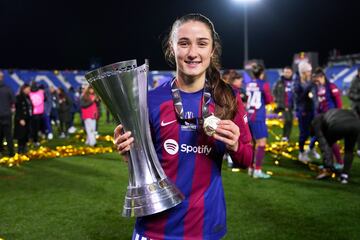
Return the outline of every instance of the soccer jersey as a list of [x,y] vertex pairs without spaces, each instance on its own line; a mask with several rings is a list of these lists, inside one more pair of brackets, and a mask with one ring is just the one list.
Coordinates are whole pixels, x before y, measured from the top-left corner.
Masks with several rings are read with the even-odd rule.
[[341,108],[342,104],[341,95],[339,90],[336,86],[336,85],[332,83],[327,82],[323,85],[319,85],[316,92],[317,94],[317,112],[320,113],[324,113],[328,111],[330,109],[337,108]]
[[271,103],[273,100],[270,89],[269,83],[263,80],[257,79],[251,81],[246,84],[246,92],[248,97],[247,104],[247,111],[249,118],[250,121],[265,121],[266,117],[266,112],[265,105]]
[[[148,103],[150,123],[154,145],[159,160],[166,174],[185,196],[185,200],[178,205],[164,212],[148,216],[137,218],[134,237],[139,236],[149,239],[169,239],[173,240],[182,239],[219,239],[226,234],[226,213],[224,193],[221,177],[221,171],[222,157],[226,150],[225,144],[207,136],[199,126],[181,126],[176,116],[171,93],[171,83],[167,82],[148,93]],[[238,111],[233,121],[240,127],[239,147],[237,152],[230,152],[233,160],[245,167],[250,164],[252,157],[251,137],[247,124],[246,113],[239,97],[237,97]],[[194,93],[180,92],[184,111],[184,117],[201,117],[202,90]],[[209,106],[210,112],[214,112],[214,104],[212,101]]]
[[288,108],[292,109],[293,107],[293,83],[292,79],[284,79],[285,89],[285,95],[284,93],[285,100],[284,98],[285,107]]

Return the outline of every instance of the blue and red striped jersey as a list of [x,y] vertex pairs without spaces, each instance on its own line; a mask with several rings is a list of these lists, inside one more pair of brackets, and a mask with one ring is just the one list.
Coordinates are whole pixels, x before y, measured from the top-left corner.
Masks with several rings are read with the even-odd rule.
[[[157,240],[168,239],[219,239],[226,234],[226,211],[224,193],[221,177],[222,158],[226,150],[225,144],[206,135],[202,129],[191,127],[182,127],[177,119],[172,98],[170,81],[149,92],[148,97],[149,118],[154,146],[161,164],[166,174],[176,185],[185,196],[185,200],[175,207],[161,213],[137,218],[135,231],[138,235]],[[237,152],[230,152],[232,159],[244,167],[249,166],[252,158],[251,136],[247,123],[246,114],[239,95],[237,99],[238,111],[233,121],[240,127],[239,148]],[[185,116],[200,117],[203,90],[192,93],[180,92]],[[214,112],[215,105],[212,101],[209,106],[210,112]]]
[[317,98],[317,113],[324,113],[328,111],[329,109],[338,108],[342,108],[342,105],[341,94],[339,90],[335,84],[328,82],[327,82],[323,85],[321,85],[317,86],[316,90]]
[[265,106],[270,103],[273,102],[273,98],[271,94],[270,86],[268,82],[264,80],[257,79],[253,79],[253,80],[247,83],[246,86],[246,92],[248,97],[247,104],[247,111],[249,118],[250,121],[265,121],[266,117],[266,111]]
[[284,79],[285,89],[285,100],[284,98],[285,107],[288,108],[292,109],[294,104],[293,95],[293,80],[291,79]]

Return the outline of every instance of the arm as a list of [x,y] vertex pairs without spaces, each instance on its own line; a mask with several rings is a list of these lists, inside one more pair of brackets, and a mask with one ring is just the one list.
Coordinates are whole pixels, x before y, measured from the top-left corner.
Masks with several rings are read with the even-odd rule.
[[[247,168],[251,164],[253,156],[253,148],[251,142],[252,140],[249,128],[247,122],[247,116],[243,104],[239,95],[236,95],[238,109],[237,113],[233,121],[229,120],[222,120],[218,126],[216,130],[216,134],[213,134],[214,138],[225,143],[229,153],[233,161],[237,163],[241,168]],[[236,139],[230,139],[234,137]]]
[[335,102],[336,108],[342,108],[342,105],[341,94],[339,90],[335,84],[331,83],[330,86],[331,94]]
[[316,116],[312,123],[312,130],[314,131],[314,135],[316,136],[319,143],[319,147],[322,153],[324,161],[324,164],[326,168],[331,168],[333,164],[333,157],[332,150],[327,141],[324,135],[323,130],[324,114],[318,114],[320,115]]
[[264,94],[265,104],[269,104],[273,102],[273,96],[271,94],[270,86],[268,82],[265,82],[264,85]]

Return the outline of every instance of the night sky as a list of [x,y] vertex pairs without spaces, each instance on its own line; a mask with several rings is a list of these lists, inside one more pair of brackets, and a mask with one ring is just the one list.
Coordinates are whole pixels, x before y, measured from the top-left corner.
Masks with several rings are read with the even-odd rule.
[[[135,58],[142,64],[144,58],[150,59],[150,70],[170,70],[164,59],[161,46],[161,41],[176,18],[187,13],[198,12],[210,18],[221,38],[223,47],[222,64],[224,68],[241,68],[243,60],[243,5],[230,0],[189,0],[105,1],[73,1],[64,0],[60,1],[0,0],[0,68],[45,69],[89,69],[90,59],[98,59],[102,65]],[[360,0],[261,0],[248,6],[249,50],[249,58],[263,59],[267,68],[280,67],[291,64],[293,53],[301,51],[317,51],[320,55],[321,64],[325,64],[330,50],[336,48],[343,54],[360,53]]]

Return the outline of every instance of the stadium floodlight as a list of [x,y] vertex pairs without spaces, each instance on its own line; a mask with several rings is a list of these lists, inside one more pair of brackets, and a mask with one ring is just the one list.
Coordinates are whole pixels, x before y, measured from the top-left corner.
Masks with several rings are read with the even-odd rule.
[[234,2],[241,3],[243,4],[244,12],[244,67],[248,59],[248,31],[247,14],[247,4],[254,3],[252,2],[257,2],[260,0],[233,0]]
[[233,0],[234,2],[243,3],[250,3],[260,1],[258,0]]

